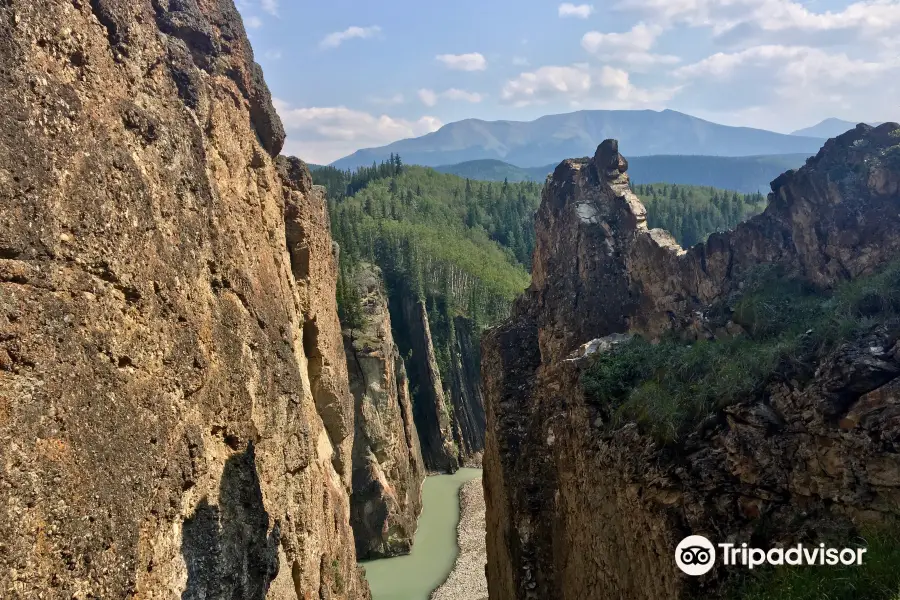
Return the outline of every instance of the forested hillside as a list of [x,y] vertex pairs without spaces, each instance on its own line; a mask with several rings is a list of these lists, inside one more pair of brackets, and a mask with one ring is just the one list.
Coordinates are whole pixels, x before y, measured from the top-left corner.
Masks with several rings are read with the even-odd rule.
[[[384,271],[390,287],[404,286],[407,290],[445,308],[447,315],[462,314],[485,326],[505,316],[511,302],[528,284],[534,241],[533,215],[539,204],[543,183],[473,181],[424,167],[406,165],[395,155],[389,161],[351,172],[325,166],[313,171],[314,182],[327,188],[333,233],[341,248],[341,267],[345,272],[361,260],[376,262]],[[634,191],[647,206],[649,226],[668,230],[686,248],[706,239],[710,233],[729,229],[766,208],[766,197],[760,193],[745,194],[708,187],[657,183],[634,185]],[[341,297],[342,312],[348,310]]]
[[352,269],[358,260],[374,261],[384,270],[390,288],[401,284],[420,297],[449,300],[448,311],[464,315],[484,325],[506,315],[510,301],[528,285],[531,254],[534,247],[533,215],[539,202],[541,185],[534,183],[513,184],[469,181],[422,167],[405,165],[395,156],[389,162],[350,173],[330,167],[314,171],[314,180],[328,189],[333,233],[342,250],[342,269]]
[[767,197],[759,193],[753,194],[743,194],[713,188],[662,183],[633,186],[635,193],[640,197],[648,211],[648,227],[653,228],[661,228],[669,231],[683,247],[689,247],[704,240],[713,232],[732,229],[739,223],[763,211],[766,207]]
[[[750,156],[740,157],[659,155],[629,158],[629,175],[632,181],[640,183],[665,182],[683,185],[708,186],[747,193],[768,192],[770,182],[787,170],[801,167],[807,158],[808,154],[789,154],[785,155]],[[493,181],[535,181],[543,183],[559,164],[555,163],[535,168],[521,168],[499,160],[478,160],[438,167],[438,171],[478,180]]]

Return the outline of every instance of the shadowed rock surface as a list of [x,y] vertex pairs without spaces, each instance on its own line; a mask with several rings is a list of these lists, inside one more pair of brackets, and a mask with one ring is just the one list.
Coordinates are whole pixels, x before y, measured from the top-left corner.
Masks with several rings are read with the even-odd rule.
[[459,456],[454,437],[450,403],[446,396],[435,353],[427,310],[424,302],[409,293],[401,293],[399,297],[400,333],[398,340],[402,352],[406,353],[413,404],[413,414],[419,434],[424,463],[428,471],[454,473],[459,467]]
[[459,449],[459,456],[461,464],[472,467],[480,467],[483,450],[486,422],[483,397],[481,389],[480,350],[472,321],[458,315],[454,320],[454,334],[450,353],[449,394],[453,412],[454,438]]
[[775,179],[766,213],[685,252],[665,231],[647,229],[645,210],[628,186],[627,164],[614,141],[603,142],[592,159],[564,161],[548,183],[536,221],[537,237],[532,286],[517,302],[512,320],[485,335],[482,367],[488,426],[484,463],[490,598],[498,600],[560,598],[686,598],[715,589],[717,577],[689,578],[678,572],[671,557],[677,542],[692,531],[719,540],[751,541],[764,529],[767,541],[791,541],[821,529],[881,522],[898,511],[900,421],[896,418],[900,369],[900,327],[885,326],[840,347],[822,360],[812,381],[771,383],[762,400],[748,400],[730,407],[672,447],[662,448],[632,425],[607,430],[608,409],[587,401],[580,385],[586,351],[601,351],[610,344],[590,341],[615,334],[639,333],[653,339],[670,330],[694,338],[713,337],[704,315],[710,305],[736,291],[758,264],[774,264],[823,288],[871,273],[898,257],[900,239],[900,125],[887,124],[874,128],[863,125],[831,141],[801,169]]
[[335,305],[336,264],[323,199],[300,160],[275,164],[285,136],[232,0],[14,0],[0,4],[0,257],[0,545],[0,596],[14,598],[214,598],[367,598],[369,593],[356,565],[348,502],[353,411]]
[[353,454],[353,489],[351,499],[351,523],[354,530],[357,553],[360,558],[381,558],[408,553],[411,548],[419,514],[422,508],[421,488],[425,472],[412,406],[405,367],[393,339],[390,316],[381,271],[376,266],[362,263],[350,284],[356,287],[362,306],[362,325],[358,328],[344,330],[344,341],[350,376],[350,386],[355,400],[356,420]]

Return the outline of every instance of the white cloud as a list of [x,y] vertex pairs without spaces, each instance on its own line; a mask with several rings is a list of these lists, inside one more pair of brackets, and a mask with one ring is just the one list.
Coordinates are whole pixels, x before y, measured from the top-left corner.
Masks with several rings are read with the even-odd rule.
[[382,115],[378,116],[344,107],[323,107],[295,108],[276,98],[274,104],[288,132],[288,151],[308,161],[319,164],[326,164],[361,148],[384,145],[400,139],[420,136],[438,130],[442,125],[441,121],[433,116],[424,116],[414,121]]
[[638,11],[653,20],[672,23],[681,22],[693,26],[709,27],[720,34],[742,27],[770,33],[785,32],[809,33],[840,32],[850,33],[857,37],[884,34],[895,31],[900,24],[900,0],[865,0],[851,4],[840,11],[814,12],[799,2],[792,0],[619,0],[618,9]]
[[420,89],[418,92],[418,96],[422,103],[429,107],[432,107],[436,105],[438,100],[437,95],[433,90],[427,89]]
[[245,25],[249,29],[258,29],[262,27],[263,23],[262,19],[256,16],[250,16],[243,20]]
[[512,58],[512,64],[515,66],[528,66],[531,64],[527,58],[517,56]]
[[566,96],[573,98],[587,96],[592,89],[593,81],[587,65],[580,64],[571,66],[544,66],[534,71],[521,73],[518,77],[507,82],[503,88],[501,97],[504,101],[520,106],[543,102],[555,97]]
[[[788,131],[796,129],[798,123],[804,123],[838,115],[857,115],[871,121],[891,120],[897,117],[896,99],[900,94],[900,59],[896,54],[885,60],[864,59],[850,56],[843,52],[830,52],[824,49],[806,46],[762,45],[728,53],[721,52],[676,70],[673,74],[686,85],[681,99],[687,104],[701,107],[710,117],[717,116],[720,121],[733,122],[736,118],[756,126]],[[728,94],[722,94],[721,89],[728,89]]]
[[471,71],[484,71],[487,67],[487,61],[483,55],[479,53],[468,53],[459,55],[447,54],[438,55],[436,59],[452,70]]
[[596,31],[592,31],[585,34],[582,39],[582,47],[599,58],[634,68],[642,68],[657,65],[670,65],[681,61],[677,56],[655,54],[650,52],[656,43],[658,36],[663,32],[663,28],[658,25],[649,26],[641,21],[626,33],[603,33]]
[[631,83],[629,72],[607,66],[595,69],[588,65],[579,63],[567,66],[544,66],[534,71],[522,73],[505,84],[501,97],[503,101],[518,107],[553,102],[565,101],[574,106],[601,108],[632,108],[660,106],[672,97],[680,88],[643,89]]
[[260,4],[263,10],[268,13],[274,16],[278,16],[279,0],[260,0]]
[[320,43],[320,48],[336,48],[346,41],[353,39],[369,39],[381,33],[381,27],[377,26],[364,27],[352,26],[343,31],[338,32],[334,32],[325,37]]
[[717,53],[698,62],[675,70],[675,76],[683,78],[709,77],[727,79],[747,67],[763,67],[784,82],[798,87],[807,85],[826,86],[841,86],[859,82],[868,76],[881,74],[900,66],[899,61],[875,62],[849,58],[845,53],[830,54],[819,48],[799,46],[766,45],[753,47],[734,53]]
[[438,93],[430,89],[419,89],[418,95],[423,104],[429,107],[433,107],[438,103],[439,99],[445,99],[453,101],[459,101],[471,103],[480,103],[485,98],[482,94],[454,88],[451,88],[443,92]]
[[279,60],[283,57],[283,52],[279,49],[271,49],[266,51],[264,55],[266,59],[274,61]]
[[571,3],[564,3],[559,5],[558,13],[561,18],[570,17],[585,19],[589,17],[594,11],[593,5],[585,4],[576,5]]

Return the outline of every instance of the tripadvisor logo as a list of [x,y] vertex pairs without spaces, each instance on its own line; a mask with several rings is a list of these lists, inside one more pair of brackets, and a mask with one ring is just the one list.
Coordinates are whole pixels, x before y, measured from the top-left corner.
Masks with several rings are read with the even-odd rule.
[[[773,548],[769,550],[748,547],[749,544],[717,543],[723,566],[741,566],[751,569],[762,565],[783,566],[796,566],[807,565],[814,566],[861,565],[866,548],[830,548],[822,544],[815,546],[806,546],[800,544],[786,548]],[[676,563],[680,570],[691,576],[698,576],[709,572],[715,565],[717,553],[716,547],[706,537],[695,535],[684,538],[678,545],[675,552]]]

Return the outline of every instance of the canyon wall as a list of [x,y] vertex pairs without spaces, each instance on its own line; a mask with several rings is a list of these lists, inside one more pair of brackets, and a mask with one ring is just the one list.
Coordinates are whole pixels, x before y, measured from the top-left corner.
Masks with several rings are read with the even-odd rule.
[[874,129],[863,125],[829,142],[802,168],[774,180],[767,211],[731,232],[713,234],[707,242],[685,251],[665,231],[647,229],[645,209],[630,190],[626,163],[613,140],[602,144],[592,159],[564,161],[548,182],[536,220],[537,236],[532,287],[516,303],[511,321],[486,333],[481,352],[488,430],[484,460],[490,595],[493,600],[620,598],[634,599],[687,598],[715,591],[721,573],[693,579],[680,574],[674,562],[674,546],[689,533],[704,534],[714,541],[738,540],[790,541],[829,527],[884,522],[900,507],[900,409],[900,325],[881,327],[836,349],[820,363],[812,381],[771,383],[761,398],[745,400],[716,414],[675,445],[662,446],[633,424],[610,427],[610,409],[588,400],[579,382],[592,352],[602,352],[628,332],[654,339],[671,330],[688,339],[716,337],[707,314],[710,306],[736,292],[759,265],[774,264],[823,288],[872,273],[897,257],[900,246],[900,125],[886,124]]
[[367,598],[369,593],[356,564],[348,501],[353,410],[335,304],[335,263],[324,200],[299,160],[276,160],[285,136],[232,0],[11,0],[0,5],[0,270],[0,584],[3,597],[97,598]]
[[357,555],[362,559],[392,556],[410,552],[417,525],[417,519],[422,507],[421,490],[425,472],[418,435],[412,412],[412,404],[405,367],[393,339],[390,316],[381,271],[375,265],[361,264],[349,284],[354,286],[361,301],[362,326],[344,331],[344,340],[350,376],[350,385],[355,401],[356,421],[353,452],[353,490],[351,498],[351,522],[355,534]]
[[486,420],[483,395],[481,390],[480,353],[473,321],[457,315],[453,320],[454,324],[450,350],[449,396],[452,409],[454,438],[458,447],[461,465],[480,467],[484,443]]
[[427,470],[437,472],[455,472],[459,466],[458,449],[454,440],[450,405],[446,396],[435,352],[428,313],[424,302],[410,293],[401,293],[397,302],[400,316],[394,321],[401,333],[399,337],[401,351],[406,355],[413,400],[413,414],[420,438],[422,455]]

